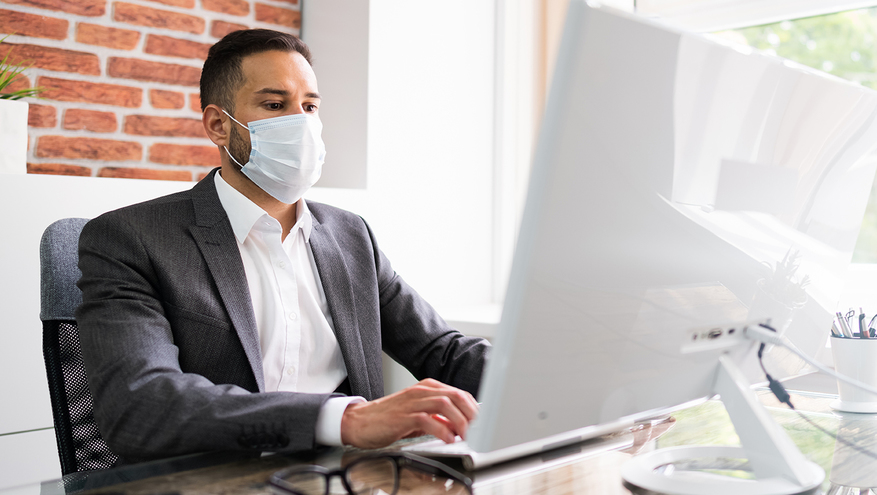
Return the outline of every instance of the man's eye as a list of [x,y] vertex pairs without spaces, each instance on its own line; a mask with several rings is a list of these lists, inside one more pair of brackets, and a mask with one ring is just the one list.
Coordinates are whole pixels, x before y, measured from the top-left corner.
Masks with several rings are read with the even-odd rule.
[[316,112],[318,109],[319,108],[315,105],[311,104],[306,104],[305,106],[305,110],[308,112]]
[[269,103],[266,105],[269,110],[278,110],[282,109],[282,104],[277,102],[272,102],[274,103]]

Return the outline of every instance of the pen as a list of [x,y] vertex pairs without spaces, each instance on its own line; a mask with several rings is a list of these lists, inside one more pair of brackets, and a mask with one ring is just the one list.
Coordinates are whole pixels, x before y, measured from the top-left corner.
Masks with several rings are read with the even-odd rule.
[[831,327],[831,332],[832,336],[837,337],[843,337],[843,334],[838,330],[837,325],[835,321],[833,321]]
[[856,336],[853,334],[855,326],[854,322],[855,312],[851,307],[850,309],[845,316],[846,316],[846,320],[852,336]]
[[859,320],[859,324],[860,338],[866,339],[870,338],[869,330],[865,326],[865,315],[861,307],[860,309]]
[[841,312],[837,312],[836,314],[841,331],[844,337],[848,338],[852,338],[852,332],[850,328],[847,320],[845,316]]

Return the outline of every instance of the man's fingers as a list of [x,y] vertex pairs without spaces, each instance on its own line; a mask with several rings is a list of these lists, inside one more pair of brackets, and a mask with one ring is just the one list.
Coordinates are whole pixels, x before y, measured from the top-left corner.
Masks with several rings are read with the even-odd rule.
[[477,415],[479,407],[477,403],[471,395],[466,392],[456,389],[452,389],[446,396],[450,399],[458,410],[466,417],[467,421],[472,421]]
[[419,413],[411,417],[416,425],[415,429],[436,437],[447,443],[453,443],[456,438],[455,432],[450,428],[446,420],[441,420],[435,415],[424,413]]
[[467,417],[471,422],[476,417],[479,410],[479,406],[477,402],[473,396],[469,393],[461,390],[459,390],[460,394],[460,401],[462,404],[458,407],[465,413]]
[[347,444],[365,448],[373,448],[387,445],[398,439],[417,433],[432,435],[449,443],[454,441],[457,435],[465,438],[469,423],[477,415],[478,406],[471,394],[428,378],[411,387],[383,398],[371,402],[350,404],[342,417],[341,430],[342,441]]
[[449,386],[437,380],[431,378],[427,378],[418,382],[418,386],[419,385],[430,388],[437,389],[445,388],[449,387]]
[[469,420],[461,410],[457,407],[455,402],[451,398],[441,395],[422,399],[413,404],[417,411],[422,411],[434,415],[438,414],[444,417],[447,423],[454,433],[465,438],[468,427]]
[[477,415],[479,408],[478,404],[472,395],[465,391],[455,388],[432,379],[426,379],[421,381],[413,387],[407,390],[416,395],[423,396],[431,396],[438,394],[447,397],[452,400],[456,407],[464,414],[468,421],[473,420]]
[[[448,419],[443,416],[438,414],[434,414],[431,418],[438,422],[443,424],[447,428],[452,431],[454,431],[453,425],[452,425]],[[459,435],[464,439],[465,439],[465,435]]]

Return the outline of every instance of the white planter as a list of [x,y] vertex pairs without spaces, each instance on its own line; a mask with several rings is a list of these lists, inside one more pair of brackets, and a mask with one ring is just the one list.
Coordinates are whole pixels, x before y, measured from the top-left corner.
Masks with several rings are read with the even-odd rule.
[[28,103],[18,100],[6,100],[0,99],[0,173],[26,174],[26,160],[28,137]]

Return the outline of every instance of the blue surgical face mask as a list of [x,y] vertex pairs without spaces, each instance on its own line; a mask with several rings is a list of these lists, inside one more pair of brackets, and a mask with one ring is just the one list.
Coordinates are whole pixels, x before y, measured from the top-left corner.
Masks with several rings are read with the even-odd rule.
[[249,122],[247,126],[242,124],[224,110],[223,111],[229,118],[249,131],[251,150],[248,163],[242,165],[225,149],[231,159],[241,167],[241,172],[271,196],[284,203],[289,204],[295,203],[320,177],[325,155],[325,147],[321,137],[322,123],[316,116],[305,114],[295,114]]

